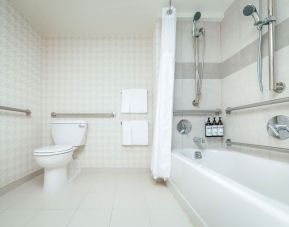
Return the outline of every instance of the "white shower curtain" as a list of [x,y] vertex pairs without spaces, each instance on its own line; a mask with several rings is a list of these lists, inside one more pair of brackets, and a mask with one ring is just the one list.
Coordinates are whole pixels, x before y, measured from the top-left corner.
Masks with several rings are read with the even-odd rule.
[[152,173],[154,179],[162,179],[166,180],[170,177],[171,165],[171,151],[172,131],[173,109],[174,78],[175,68],[175,57],[176,35],[176,10],[172,8],[172,15],[167,13],[170,8],[164,8],[162,11],[162,22],[161,41],[160,60],[158,80],[157,101],[154,131],[154,136],[151,167]]

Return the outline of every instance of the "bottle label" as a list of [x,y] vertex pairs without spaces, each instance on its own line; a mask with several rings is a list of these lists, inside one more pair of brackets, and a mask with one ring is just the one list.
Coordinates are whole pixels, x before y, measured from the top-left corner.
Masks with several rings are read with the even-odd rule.
[[223,125],[219,125],[218,128],[218,135],[220,136],[224,136],[224,130]]
[[212,129],[212,135],[214,136],[218,136],[218,126],[213,126]]
[[207,137],[211,137],[212,135],[212,126],[206,126],[206,135]]

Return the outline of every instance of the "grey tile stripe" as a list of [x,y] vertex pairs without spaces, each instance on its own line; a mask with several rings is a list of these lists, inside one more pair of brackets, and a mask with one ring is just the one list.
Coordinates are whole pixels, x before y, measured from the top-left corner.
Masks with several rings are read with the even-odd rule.
[[[177,61],[176,65],[175,76],[176,79],[191,79],[195,78],[195,64],[193,63],[178,63]],[[205,79],[221,79],[220,69],[219,68],[220,64],[218,63],[205,63],[205,67],[204,76]]]
[[[251,43],[229,58],[221,63],[205,63],[205,68],[204,79],[221,79],[230,75],[240,70],[257,61],[257,54],[258,40],[256,40]],[[275,47],[277,51],[289,45],[289,18],[288,18],[276,26],[276,38]],[[177,62],[176,65],[175,79],[194,79],[195,77],[194,68],[195,70],[195,63],[183,63]],[[268,50],[267,45],[268,35],[267,33],[263,35],[263,57],[268,56]]]

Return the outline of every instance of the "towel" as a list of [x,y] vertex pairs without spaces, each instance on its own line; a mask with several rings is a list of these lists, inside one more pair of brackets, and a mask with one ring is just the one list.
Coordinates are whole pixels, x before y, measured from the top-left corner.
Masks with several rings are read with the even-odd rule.
[[147,101],[148,91],[145,89],[124,89],[126,90],[122,90],[122,105],[121,112],[124,113],[147,113]]
[[122,122],[123,138],[122,144],[125,146],[144,146],[148,145],[148,121],[146,120],[138,120],[134,121],[124,121]]

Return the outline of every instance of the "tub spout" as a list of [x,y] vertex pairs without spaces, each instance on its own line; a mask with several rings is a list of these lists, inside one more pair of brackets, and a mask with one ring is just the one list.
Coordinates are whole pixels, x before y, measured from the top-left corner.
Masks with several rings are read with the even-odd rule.
[[194,143],[198,144],[196,145],[200,145],[204,143],[205,143],[205,139],[204,139],[200,137],[194,137],[193,139]]

